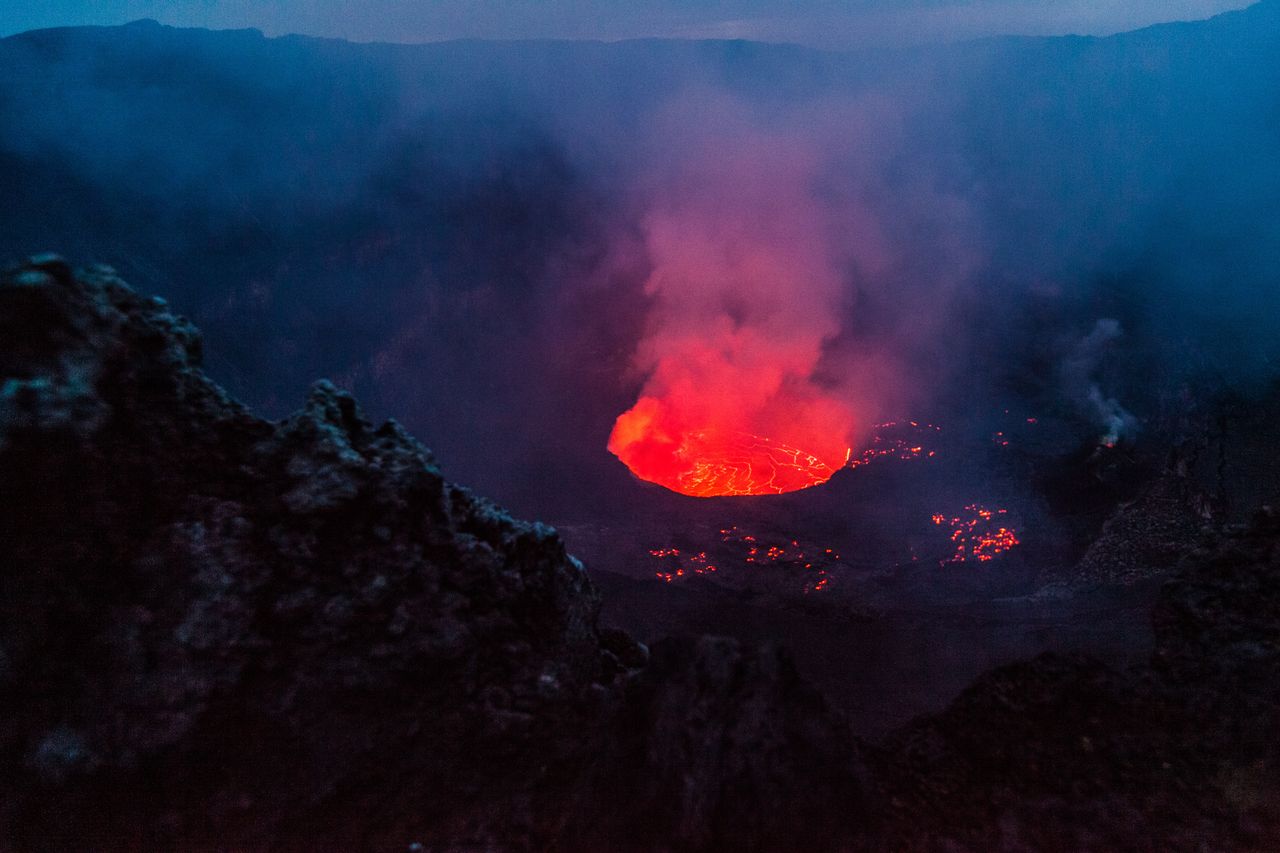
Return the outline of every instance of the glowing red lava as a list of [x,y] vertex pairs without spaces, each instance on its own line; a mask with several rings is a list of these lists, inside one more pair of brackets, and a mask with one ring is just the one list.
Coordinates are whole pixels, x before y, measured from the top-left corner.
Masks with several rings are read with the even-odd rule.
[[927,432],[940,432],[942,428],[929,424],[924,424],[914,421],[904,423],[890,422],[875,425],[876,432],[869,446],[857,455],[851,453],[846,463],[847,467],[856,468],[884,457],[906,460],[935,457],[936,451],[925,448],[921,436]]
[[644,398],[617,419],[607,447],[640,478],[693,497],[778,494],[799,490],[826,482],[849,458],[849,449],[829,440],[824,448],[814,452],[745,431],[718,427],[688,429],[679,427],[661,402],[653,398]]
[[932,515],[934,525],[951,527],[950,539],[955,546],[955,551],[945,562],[957,563],[970,561],[987,562],[1021,544],[1014,530],[1000,524],[1000,517],[1007,515],[1007,509],[991,510],[976,504],[965,506],[968,517],[948,517],[942,514]]
[[712,546],[717,556],[709,556],[707,551],[683,552],[677,548],[660,548],[648,550],[649,555],[660,563],[661,569],[654,572],[656,578],[669,583],[696,575],[703,575],[718,572],[721,565],[731,568],[773,565],[799,572],[803,582],[801,588],[806,593],[824,591],[831,581],[826,568],[841,560],[840,555],[831,548],[810,547],[795,539],[779,539],[762,541],[757,536],[746,533],[736,526],[719,529],[721,546]]
[[698,497],[779,494],[807,488],[827,482],[840,467],[855,468],[885,457],[908,460],[935,456],[935,452],[923,446],[921,435],[941,429],[936,426],[914,422],[878,424],[870,445],[858,454],[836,442],[810,437],[810,442],[826,445],[816,453],[744,431],[721,429],[680,430],[661,402],[652,398],[642,398],[637,405],[617,419],[608,446],[638,477],[686,495]]

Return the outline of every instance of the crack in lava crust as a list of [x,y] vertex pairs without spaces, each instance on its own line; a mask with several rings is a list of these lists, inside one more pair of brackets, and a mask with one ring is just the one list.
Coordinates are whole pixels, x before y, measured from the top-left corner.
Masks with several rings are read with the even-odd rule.
[[[717,435],[701,432],[686,437],[676,455],[683,460],[691,460],[691,467],[674,475],[673,482],[653,481],[684,494],[699,497],[745,495],[780,494],[824,483],[831,478],[835,469],[803,450],[759,436],[744,432]],[[645,479],[652,479],[638,472]]]

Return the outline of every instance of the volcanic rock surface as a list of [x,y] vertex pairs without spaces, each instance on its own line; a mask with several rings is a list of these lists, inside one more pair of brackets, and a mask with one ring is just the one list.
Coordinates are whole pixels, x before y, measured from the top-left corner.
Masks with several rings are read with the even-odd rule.
[[917,721],[880,744],[893,807],[890,823],[902,828],[905,847],[931,847],[940,829],[967,849],[1038,850],[1271,850],[1280,842],[1280,677],[1280,515],[1264,509],[1250,526],[1212,539],[1186,557],[1177,576],[1164,587],[1154,614],[1156,645],[1149,664],[1121,673],[1091,659],[1047,655],[984,675],[941,715]]
[[[1123,671],[1084,657],[1047,655],[984,675],[948,708],[869,744],[859,741],[778,650],[705,637],[663,641],[650,649],[597,623],[599,596],[551,528],[517,521],[444,479],[429,452],[393,423],[372,427],[349,396],[321,381],[295,416],[270,424],[232,401],[200,371],[200,335],[159,300],[140,297],[103,267],[74,271],[60,259],[43,256],[6,273],[0,283],[0,764],[0,847],[7,849],[743,850],[910,849],[939,850],[1263,850],[1280,844],[1280,518],[1264,510],[1248,528],[1209,534],[1184,554],[1154,613],[1156,648],[1148,663]],[[1130,518],[1108,526],[1109,552],[1141,554]]]
[[[0,796],[0,847],[10,848],[383,849],[542,849],[562,833],[610,846],[610,831],[649,831],[703,846],[723,838],[783,838],[795,815],[825,801],[828,754],[853,762],[849,737],[776,652],[755,653],[729,642],[668,644],[648,667],[646,649],[620,633],[597,629],[598,599],[585,573],[549,527],[520,522],[443,479],[430,453],[393,422],[374,429],[350,398],[326,382],[316,383],[302,411],[277,425],[258,419],[228,397],[200,371],[200,336],[160,300],[141,298],[104,267],[78,271],[48,256],[5,274],[0,290],[0,536],[5,545],[0,587],[0,763],[7,782]],[[601,776],[629,796],[627,814],[598,820],[615,807],[580,788],[599,754],[609,757]],[[684,712],[701,707],[704,728],[687,728]],[[693,789],[680,782],[694,759],[701,767]],[[644,812],[662,812],[670,823],[634,822]]]

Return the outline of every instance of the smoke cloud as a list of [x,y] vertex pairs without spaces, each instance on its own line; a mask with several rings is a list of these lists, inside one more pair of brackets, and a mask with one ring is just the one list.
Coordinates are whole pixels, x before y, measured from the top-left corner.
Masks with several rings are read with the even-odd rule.
[[[706,95],[669,112],[660,122],[671,161],[649,176],[642,232],[652,268],[643,289],[651,301],[647,328],[636,354],[635,368],[647,377],[638,403],[618,419],[609,448],[642,476],[681,489],[697,489],[710,455],[719,464],[757,466],[760,488],[812,484],[801,471],[795,481],[775,482],[767,444],[742,445],[742,437],[758,437],[794,448],[828,472],[839,465],[866,419],[854,402],[814,376],[827,346],[840,332],[844,305],[850,291],[849,260],[832,226],[840,217],[821,196],[824,153],[820,141],[788,121],[769,128],[754,123],[745,104]],[[875,245],[877,234],[850,236]],[[690,122],[695,102],[700,121]]]
[[[998,40],[939,49],[839,54],[741,42],[459,43],[399,48],[155,27],[34,33],[0,41],[0,255],[11,259],[47,249],[113,264],[140,289],[164,293],[206,331],[213,375],[269,416],[283,414],[313,376],[333,376],[380,416],[396,415],[429,441],[456,476],[525,513],[539,514],[550,494],[608,495],[627,472],[604,449],[628,447],[678,475],[681,436],[718,435],[735,455],[744,440],[772,460],[815,459],[799,483],[820,479],[876,422],[909,416],[953,426],[1008,409],[1041,415],[1070,408],[1082,442],[1149,423],[1159,396],[1196,372],[1245,388],[1276,375],[1280,177],[1275,158],[1280,3],[1270,0],[1235,16],[1104,39]],[[1102,316],[1125,330],[1101,348],[1124,353],[1069,379],[1059,365]]]
[[1111,318],[1104,318],[1097,321],[1090,333],[1076,343],[1072,351],[1063,361],[1062,374],[1066,397],[1076,401],[1085,416],[1098,425],[1101,431],[1098,442],[1107,446],[1114,446],[1123,438],[1131,438],[1137,429],[1138,419],[1114,398],[1103,391],[1097,374],[1113,342],[1122,337],[1123,331],[1119,322]]

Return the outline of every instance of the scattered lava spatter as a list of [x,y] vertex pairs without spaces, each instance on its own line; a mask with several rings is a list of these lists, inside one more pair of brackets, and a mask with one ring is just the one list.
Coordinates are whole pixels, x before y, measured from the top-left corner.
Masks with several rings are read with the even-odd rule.
[[941,428],[931,424],[910,421],[881,423],[875,426],[875,433],[869,446],[857,455],[851,453],[846,463],[846,467],[855,468],[885,457],[906,460],[935,457],[936,451],[925,447],[927,434],[940,432]]
[[648,552],[651,557],[661,562],[662,568],[654,572],[656,578],[668,583],[696,575],[712,574],[730,565],[748,568],[759,566],[778,566],[804,573],[803,591],[807,593],[824,591],[831,582],[826,566],[840,560],[840,555],[830,548],[821,548],[804,545],[795,539],[788,540],[758,537],[745,532],[736,526],[719,529],[720,545],[718,556],[713,558],[705,551],[691,552],[673,548],[652,549]]
[[972,504],[965,507],[966,516],[947,516],[943,514],[932,515],[934,525],[951,528],[950,540],[956,548],[951,556],[941,562],[948,563],[958,563],[972,561],[987,562],[1021,544],[1014,530],[1001,524],[1008,512],[1004,509],[991,510],[977,504]]

